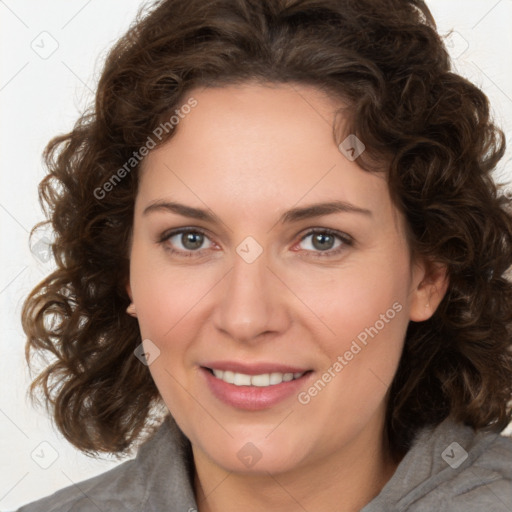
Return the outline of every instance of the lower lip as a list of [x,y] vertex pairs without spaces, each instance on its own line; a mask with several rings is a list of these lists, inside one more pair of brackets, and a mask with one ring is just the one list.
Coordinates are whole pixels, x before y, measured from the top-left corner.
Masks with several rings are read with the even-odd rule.
[[265,387],[249,386],[239,386],[227,383],[216,377],[207,369],[201,367],[201,371],[205,378],[208,386],[213,395],[224,403],[236,408],[255,411],[270,408],[282,401],[297,393],[304,385],[306,380],[311,376],[311,372],[306,373],[302,377],[286,382]]

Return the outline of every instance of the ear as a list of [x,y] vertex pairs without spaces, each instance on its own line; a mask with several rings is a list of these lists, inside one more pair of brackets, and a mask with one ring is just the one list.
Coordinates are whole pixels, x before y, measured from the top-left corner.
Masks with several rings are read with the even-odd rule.
[[421,261],[414,264],[412,272],[412,283],[410,309],[409,316],[412,321],[419,322],[427,320],[432,316],[442,300],[448,288],[449,280],[447,269],[445,265],[431,262]]
[[129,281],[126,285],[126,291],[131,301],[126,310],[127,313],[131,316],[136,318],[137,316],[135,305],[133,302],[133,299],[131,287]]

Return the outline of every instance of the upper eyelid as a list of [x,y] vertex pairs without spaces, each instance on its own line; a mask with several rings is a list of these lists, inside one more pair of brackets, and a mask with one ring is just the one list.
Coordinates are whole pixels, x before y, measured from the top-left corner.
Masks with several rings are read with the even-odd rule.
[[210,234],[209,236],[208,231],[203,228],[198,227],[194,226],[187,226],[179,228],[175,228],[163,231],[162,234],[158,236],[158,240],[166,240],[171,237],[180,234],[187,232],[197,232],[202,234],[206,236],[211,240]]

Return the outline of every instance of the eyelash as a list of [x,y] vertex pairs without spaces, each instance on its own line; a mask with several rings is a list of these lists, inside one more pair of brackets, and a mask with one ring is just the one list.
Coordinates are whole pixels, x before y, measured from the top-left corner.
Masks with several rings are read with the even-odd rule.
[[[312,253],[313,257],[333,257],[337,255],[348,247],[354,246],[354,240],[347,234],[326,228],[312,228],[300,238],[299,243],[305,240],[309,236],[317,234],[323,234],[333,236],[339,239],[342,243],[338,248],[325,251],[305,251]],[[203,235],[209,239],[207,233],[201,229],[188,227],[189,228],[181,228],[162,234],[158,241],[159,244],[164,245],[166,241],[174,236],[186,233],[198,233]],[[193,250],[185,251],[177,250],[165,245],[165,250],[172,254],[177,255],[180,257],[198,257],[203,250],[191,251]]]

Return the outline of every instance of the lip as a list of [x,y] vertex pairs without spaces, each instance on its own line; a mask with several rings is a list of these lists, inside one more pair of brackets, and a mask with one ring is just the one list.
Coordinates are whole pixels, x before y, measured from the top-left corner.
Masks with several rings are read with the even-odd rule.
[[305,368],[297,367],[275,363],[271,363],[263,362],[250,364],[246,363],[231,361],[213,361],[202,363],[200,366],[212,369],[216,369],[224,371],[231,371],[237,373],[241,373],[249,375],[257,375],[269,373],[302,373],[311,370],[311,368]]
[[[301,377],[290,381],[265,387],[251,386],[239,386],[227,383],[213,375],[207,367],[200,367],[200,373],[205,380],[206,385],[215,398],[228,405],[237,409],[249,411],[257,411],[271,408],[283,401],[297,394],[306,384],[311,378],[313,372],[309,371]],[[234,365],[227,364],[221,368],[220,366],[214,366],[214,368],[253,375],[276,372],[285,373],[292,373],[296,371],[302,372],[303,370],[281,365],[272,365],[270,372],[267,365],[255,365],[245,366],[242,371],[240,364]],[[276,368],[285,368],[285,371],[279,370]],[[238,368],[235,370],[230,368]]]

